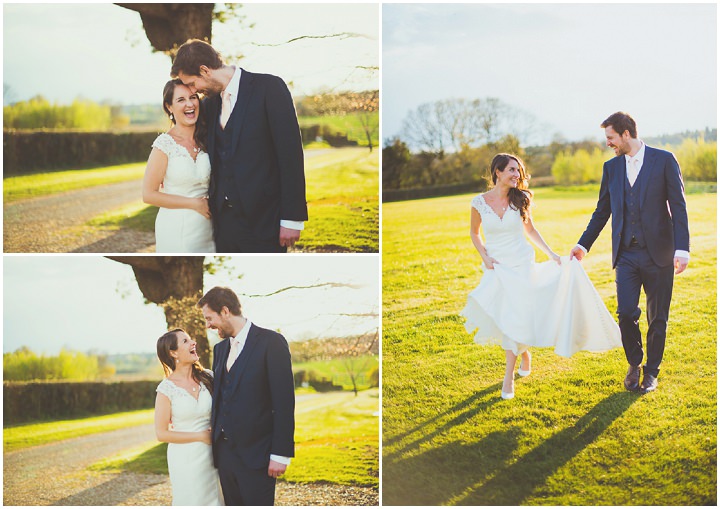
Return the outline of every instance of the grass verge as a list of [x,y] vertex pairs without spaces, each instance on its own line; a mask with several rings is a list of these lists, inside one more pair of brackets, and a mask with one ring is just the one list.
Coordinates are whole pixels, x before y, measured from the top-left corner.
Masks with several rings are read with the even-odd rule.
[[[580,353],[569,359],[558,357],[548,348],[534,349],[532,375],[516,381],[516,399],[509,401],[499,399],[505,359],[501,348],[474,345],[458,314],[481,277],[479,258],[468,238],[470,195],[384,204],[383,212],[383,504],[392,505],[715,505],[717,497],[716,194],[688,194],[692,257],[689,269],[676,278],[659,390],[643,397],[623,390],[622,381],[627,365],[621,348],[604,354]],[[544,187],[536,190],[535,224],[556,253],[566,255],[582,233],[596,204],[596,189],[560,191]],[[610,259],[610,228],[609,224],[582,264],[612,313],[616,310],[614,277]]]
[[145,162],[82,170],[73,170],[41,173],[32,175],[8,177],[3,179],[3,198],[5,203],[36,197],[60,193],[80,189],[134,180],[143,178],[146,164]]
[[3,430],[4,453],[20,449],[96,433],[112,431],[121,428],[145,424],[154,422],[154,410],[139,410],[96,417],[48,422],[6,427]]
[[[346,392],[307,396],[299,400],[296,406],[296,455],[283,479],[289,482],[307,483],[312,482],[328,482],[337,484],[378,487],[379,443],[379,424],[377,414],[379,407],[378,389],[363,391],[356,397]],[[118,455],[94,464],[90,468],[94,470],[117,471],[129,471],[139,473],[151,473],[167,475],[166,445],[151,441],[147,445],[124,451]]]
[[[371,153],[363,148],[330,149],[327,153],[309,158],[306,163],[307,198],[310,219],[307,223],[296,248],[301,251],[318,252],[379,252],[379,163],[377,150]],[[87,225],[109,229],[129,228],[153,233],[157,207],[148,206],[139,201],[91,219]]]

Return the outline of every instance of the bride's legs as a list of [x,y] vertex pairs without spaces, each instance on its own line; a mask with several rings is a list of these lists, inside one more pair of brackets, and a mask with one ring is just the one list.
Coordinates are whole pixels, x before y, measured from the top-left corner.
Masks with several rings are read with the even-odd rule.
[[521,362],[520,367],[518,373],[521,376],[528,376],[531,371],[531,355],[529,349],[526,350],[521,353]]
[[506,370],[504,379],[503,384],[502,392],[508,395],[514,394],[514,380],[515,372],[514,374],[517,359],[517,355],[516,355],[510,350],[505,350],[506,358]]

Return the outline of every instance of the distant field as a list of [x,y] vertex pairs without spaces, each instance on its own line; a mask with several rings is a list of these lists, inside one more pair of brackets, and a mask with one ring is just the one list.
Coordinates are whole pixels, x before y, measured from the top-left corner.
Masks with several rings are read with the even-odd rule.
[[[367,137],[361,123],[359,113],[340,116],[299,117],[299,124],[302,126],[323,125],[328,127],[332,132],[346,135],[348,139],[358,142],[359,145],[367,147]],[[374,147],[379,146],[379,130],[376,128],[374,133],[371,137]],[[377,111],[371,114],[371,116],[377,125],[379,115]]]

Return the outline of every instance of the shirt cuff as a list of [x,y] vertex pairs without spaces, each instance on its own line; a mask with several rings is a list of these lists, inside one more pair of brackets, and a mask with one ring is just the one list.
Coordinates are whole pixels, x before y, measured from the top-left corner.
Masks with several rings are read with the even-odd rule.
[[576,247],[580,248],[586,255],[588,252],[588,250],[583,246],[579,244],[576,245]]
[[291,458],[272,454],[270,456],[270,460],[286,465],[289,465],[291,461]]
[[690,259],[690,255],[688,251],[680,250],[676,250],[674,256],[677,257],[685,258],[689,260]]
[[304,230],[304,222],[302,221],[284,220],[280,220],[280,226],[283,227],[296,230]]

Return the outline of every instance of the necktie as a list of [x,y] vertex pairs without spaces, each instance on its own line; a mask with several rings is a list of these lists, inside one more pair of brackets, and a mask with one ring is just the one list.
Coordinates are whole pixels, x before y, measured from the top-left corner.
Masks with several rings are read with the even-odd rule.
[[238,356],[238,352],[239,342],[236,338],[230,338],[231,346],[229,354],[226,365],[227,371],[231,371],[230,370]]
[[222,99],[222,103],[220,119],[220,126],[224,129],[230,116],[232,107],[231,102],[231,93],[226,91],[222,91],[221,94]]
[[632,188],[639,174],[638,160],[633,157],[630,161],[628,172],[628,180]]

